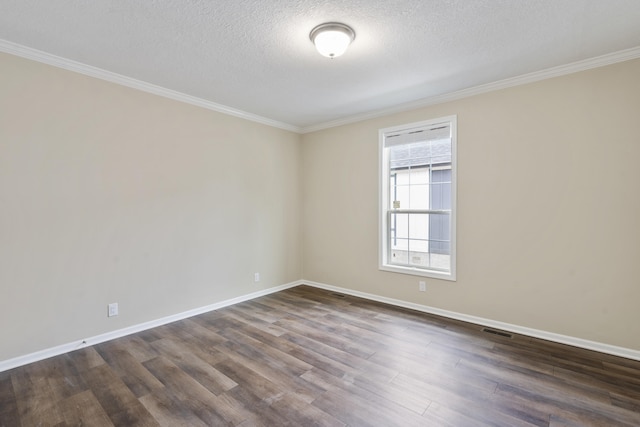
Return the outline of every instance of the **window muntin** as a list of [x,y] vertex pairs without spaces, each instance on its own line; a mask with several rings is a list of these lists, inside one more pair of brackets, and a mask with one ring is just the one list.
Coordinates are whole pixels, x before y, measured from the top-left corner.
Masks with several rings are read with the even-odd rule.
[[456,116],[447,118],[380,130],[381,205],[380,210],[380,268],[384,270],[455,280],[455,194]]

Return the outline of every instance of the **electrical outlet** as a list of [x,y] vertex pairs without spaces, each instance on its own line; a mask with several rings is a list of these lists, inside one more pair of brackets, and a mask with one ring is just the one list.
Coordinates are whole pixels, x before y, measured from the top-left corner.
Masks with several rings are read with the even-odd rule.
[[259,282],[260,280],[260,273],[254,273],[254,282]]
[[110,317],[117,316],[119,313],[118,303],[111,303],[109,304],[108,305],[108,317]]
[[424,292],[426,291],[426,282],[424,281],[419,281],[419,291]]

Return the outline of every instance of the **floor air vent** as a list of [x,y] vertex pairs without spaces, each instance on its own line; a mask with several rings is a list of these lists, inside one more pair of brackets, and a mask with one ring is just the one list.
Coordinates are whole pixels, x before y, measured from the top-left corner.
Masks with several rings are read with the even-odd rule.
[[488,333],[504,337],[508,338],[512,338],[512,335],[506,332],[496,330],[488,328],[483,328],[482,331]]
[[339,298],[345,298],[345,295],[344,294],[336,293],[331,293],[331,295]]

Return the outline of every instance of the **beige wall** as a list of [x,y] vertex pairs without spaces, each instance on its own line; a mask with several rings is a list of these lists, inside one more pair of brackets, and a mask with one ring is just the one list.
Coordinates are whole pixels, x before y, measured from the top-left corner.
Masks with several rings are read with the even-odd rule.
[[[5,54],[0,54],[0,361],[181,312],[300,279],[300,135],[224,115]],[[120,316],[107,319],[107,303],[119,302]],[[261,272],[261,283],[253,283],[253,272]]]
[[[554,333],[640,350],[640,91],[640,60],[636,60],[434,106],[303,135],[303,274],[305,279]],[[458,281],[427,280],[428,291],[418,292],[418,277],[378,271],[378,129],[455,114],[458,118]]]

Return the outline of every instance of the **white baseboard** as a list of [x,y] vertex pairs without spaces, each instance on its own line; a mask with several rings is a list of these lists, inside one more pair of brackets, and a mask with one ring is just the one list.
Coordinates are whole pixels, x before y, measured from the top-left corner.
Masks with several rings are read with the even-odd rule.
[[50,348],[3,361],[0,361],[0,372],[8,370],[79,349],[111,340],[187,318],[257,298],[297,286],[303,283],[302,281],[297,281],[255,292],[176,314],[113,331]]
[[349,289],[307,280],[301,280],[244,295],[173,315],[95,336],[46,349],[0,362],[0,372],[6,371],[21,366],[86,347],[129,335],[180,320],[250,300],[301,285],[305,285],[397,306],[435,315],[499,329],[519,334],[626,358],[640,361],[640,351],[549,332],[450,311]]
[[392,305],[449,318],[498,329],[511,332],[518,334],[537,338],[612,355],[640,361],[640,351],[592,341],[550,332],[529,328],[493,320],[459,313],[419,304],[404,301],[381,296],[311,281],[303,281],[301,283],[314,287],[363,298]]

